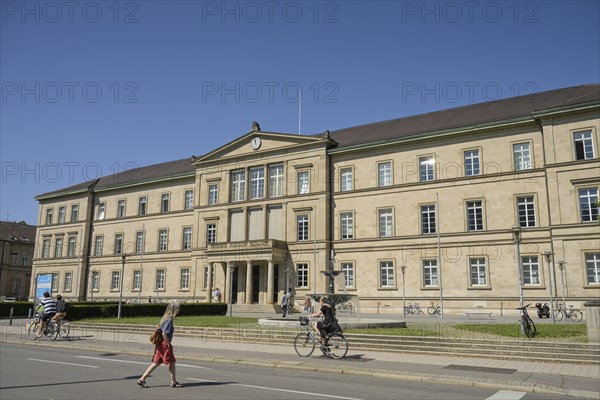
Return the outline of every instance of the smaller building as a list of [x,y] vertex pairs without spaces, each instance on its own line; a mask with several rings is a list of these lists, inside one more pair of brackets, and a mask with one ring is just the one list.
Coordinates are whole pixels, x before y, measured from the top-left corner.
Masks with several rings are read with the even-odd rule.
[[11,298],[18,300],[27,300],[30,289],[30,285],[32,269],[32,263],[36,233],[36,227],[22,223],[8,222],[0,221],[0,299]]

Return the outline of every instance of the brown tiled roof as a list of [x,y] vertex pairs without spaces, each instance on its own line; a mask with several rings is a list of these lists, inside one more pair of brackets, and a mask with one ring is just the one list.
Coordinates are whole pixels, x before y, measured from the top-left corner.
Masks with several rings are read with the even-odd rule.
[[503,121],[522,118],[531,118],[538,112],[559,108],[600,102],[600,85],[596,84],[585,85],[537,93],[530,95],[481,103],[423,114],[332,131],[330,135],[339,144],[337,148],[343,148],[371,143],[391,141],[398,139],[456,129],[461,129]]
[[0,221],[0,240],[5,241],[19,243],[29,243],[33,245],[35,241],[36,227],[31,225],[17,223],[11,222]]

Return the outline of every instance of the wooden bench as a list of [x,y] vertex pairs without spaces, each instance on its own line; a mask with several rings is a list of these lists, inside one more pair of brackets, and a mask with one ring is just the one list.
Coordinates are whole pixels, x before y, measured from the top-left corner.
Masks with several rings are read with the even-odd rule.
[[485,316],[486,316],[488,317],[486,318],[491,320],[492,312],[482,312],[479,311],[475,312],[465,312],[467,319],[471,319],[471,316],[481,316],[482,318]]

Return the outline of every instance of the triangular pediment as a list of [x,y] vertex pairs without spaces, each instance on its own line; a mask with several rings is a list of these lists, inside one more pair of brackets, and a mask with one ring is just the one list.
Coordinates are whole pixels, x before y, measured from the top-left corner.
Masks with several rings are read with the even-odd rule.
[[285,149],[288,152],[296,148],[301,152],[303,147],[321,143],[324,147],[331,143],[331,139],[326,134],[320,135],[308,136],[296,134],[292,134],[260,131],[253,130],[226,144],[202,156],[195,158],[193,163],[197,165],[203,163],[217,160],[222,161],[229,159],[252,157],[277,152]]

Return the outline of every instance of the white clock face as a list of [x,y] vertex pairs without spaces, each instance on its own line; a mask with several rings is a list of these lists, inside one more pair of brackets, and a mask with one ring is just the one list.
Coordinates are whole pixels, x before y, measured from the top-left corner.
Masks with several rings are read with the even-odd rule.
[[260,138],[256,137],[252,139],[251,143],[251,147],[254,151],[255,150],[259,149],[262,143]]

